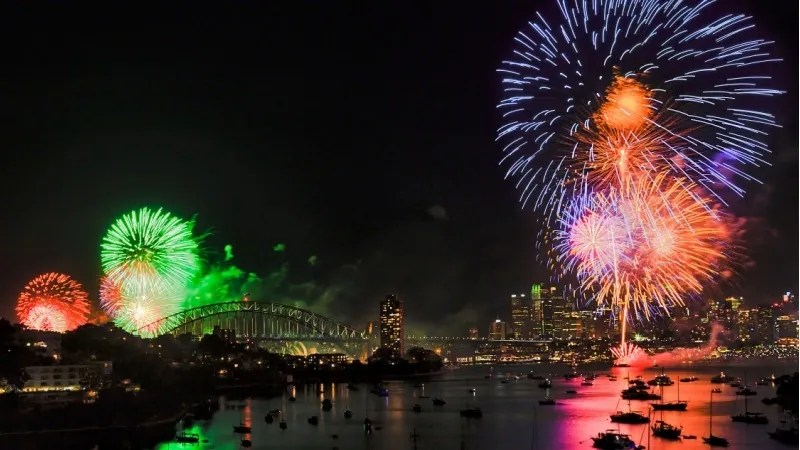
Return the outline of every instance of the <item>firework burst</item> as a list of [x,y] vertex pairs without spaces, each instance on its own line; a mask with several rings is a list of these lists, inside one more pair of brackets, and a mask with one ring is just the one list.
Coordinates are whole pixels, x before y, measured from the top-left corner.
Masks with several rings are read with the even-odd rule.
[[16,309],[19,322],[30,328],[38,330],[62,332],[74,329],[86,323],[90,311],[90,307],[87,294],[82,288],[81,284],[64,274],[54,273],[46,273],[35,278],[28,283],[19,297]]
[[101,260],[103,269],[107,277],[118,283],[128,282],[132,277],[161,278],[170,284],[185,285],[198,273],[200,265],[198,254],[198,241],[192,236],[193,222],[187,222],[160,209],[154,210],[143,208],[138,211],[134,211],[121,217],[111,227],[104,238],[101,247]]
[[198,241],[192,234],[193,222],[184,221],[161,210],[142,209],[125,215],[115,222],[104,237],[101,250],[101,260],[105,275],[101,282],[100,293],[101,307],[125,330],[146,335],[155,331],[145,328],[150,324],[176,311],[183,302],[189,284],[194,280],[200,269],[200,260],[198,256]]
[[671,307],[683,305],[685,295],[700,294],[703,283],[717,276],[728,261],[728,250],[732,248],[731,233],[724,214],[707,206],[702,199],[692,194],[693,185],[686,185],[660,176],[653,180],[643,179],[625,191],[611,190],[589,195],[566,211],[562,219],[562,227],[555,233],[556,249],[563,266],[577,274],[583,290],[593,292],[598,302],[607,302],[613,309],[629,308],[639,316],[649,317],[654,304],[667,313]]
[[[502,85],[506,94],[498,106],[504,121],[496,134],[505,154],[500,164],[507,166],[507,177],[516,179],[522,203],[544,211],[544,220],[549,224],[556,220],[563,204],[580,195],[596,169],[605,177],[628,143],[648,152],[646,160],[634,158],[632,166],[643,165],[674,178],[687,178],[716,197],[715,188],[724,187],[740,195],[744,192],[728,175],[744,181],[752,178],[745,171],[717,162],[714,157],[722,153],[735,165],[764,165],[768,150],[763,140],[768,130],[776,126],[773,115],[760,109],[765,103],[764,98],[783,93],[775,89],[764,68],[780,61],[767,53],[773,42],[751,37],[752,18],[737,13],[716,17],[710,9],[711,0],[696,1],[602,0],[577,2],[557,1],[561,16],[551,21],[538,13],[527,29],[516,34],[513,56],[501,64]],[[607,142],[614,151],[603,155],[595,145]],[[590,136],[602,134],[599,140]]]

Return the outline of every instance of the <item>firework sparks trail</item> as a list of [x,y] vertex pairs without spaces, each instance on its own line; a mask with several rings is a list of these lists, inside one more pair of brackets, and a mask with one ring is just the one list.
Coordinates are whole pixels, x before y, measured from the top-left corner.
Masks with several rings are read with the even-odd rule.
[[[540,14],[516,35],[513,53],[499,68],[505,95],[497,107],[505,121],[496,134],[505,154],[500,163],[507,168],[506,177],[515,179],[522,204],[542,211],[546,224],[556,220],[561,209],[597,178],[601,181],[619,170],[608,164],[624,154],[630,168],[639,168],[689,180],[720,201],[718,191],[729,190],[741,196],[744,191],[736,183],[753,179],[746,171],[732,166],[765,166],[769,151],[764,141],[770,129],[777,126],[773,115],[763,110],[765,98],[784,93],[776,89],[766,70],[781,60],[768,54],[773,42],[752,36],[752,17],[740,14],[715,15],[710,7],[714,0],[687,2],[679,0],[608,0],[578,1],[556,0],[561,16],[549,20]],[[723,153],[727,163],[714,158]],[[634,153],[622,151],[633,146]]]
[[198,254],[198,239],[193,236],[193,222],[186,222],[160,209],[143,208],[123,216],[112,225],[102,242],[101,259],[105,275],[101,282],[100,293],[101,307],[125,330],[150,336],[156,329],[149,330],[143,327],[177,311],[184,299],[188,286],[196,277],[200,269],[200,260]]
[[16,312],[20,322],[31,329],[61,332],[72,330],[87,322],[90,307],[87,294],[79,283],[67,275],[58,273],[46,273],[35,278],[25,286],[17,301]]
[[685,294],[700,294],[704,282],[717,276],[727,259],[731,236],[723,212],[710,213],[702,201],[691,194],[691,186],[686,186],[660,175],[653,180],[643,180],[626,191],[611,190],[587,196],[564,213],[560,229],[555,232],[555,247],[563,266],[576,273],[585,291],[593,291],[596,299],[609,302],[613,310],[628,308],[639,317],[649,318],[653,305],[668,313],[670,308],[682,305]]
[[193,222],[186,222],[160,209],[154,210],[143,208],[123,216],[113,224],[104,238],[101,247],[101,260],[103,269],[107,277],[118,283],[133,277],[154,277],[163,278],[168,283],[185,286],[198,272],[200,265],[198,254],[198,241],[192,236]]

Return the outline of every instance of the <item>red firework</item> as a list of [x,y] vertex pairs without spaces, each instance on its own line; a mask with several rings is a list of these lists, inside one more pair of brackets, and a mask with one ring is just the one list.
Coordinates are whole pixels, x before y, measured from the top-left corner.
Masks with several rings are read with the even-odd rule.
[[38,330],[62,332],[74,329],[86,323],[90,312],[90,306],[87,293],[83,290],[81,284],[67,275],[58,273],[46,273],[35,278],[28,283],[19,297],[16,310],[19,321],[29,328]]

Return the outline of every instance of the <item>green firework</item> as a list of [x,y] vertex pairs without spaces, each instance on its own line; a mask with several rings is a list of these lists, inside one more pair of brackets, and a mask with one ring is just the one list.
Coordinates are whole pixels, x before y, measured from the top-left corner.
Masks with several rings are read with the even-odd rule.
[[106,275],[118,283],[130,282],[132,278],[151,279],[155,277],[170,285],[177,286],[186,286],[198,273],[200,266],[198,254],[198,243],[192,234],[194,223],[180,219],[161,209],[155,210],[143,208],[124,215],[112,225],[103,239],[101,246],[101,264]]

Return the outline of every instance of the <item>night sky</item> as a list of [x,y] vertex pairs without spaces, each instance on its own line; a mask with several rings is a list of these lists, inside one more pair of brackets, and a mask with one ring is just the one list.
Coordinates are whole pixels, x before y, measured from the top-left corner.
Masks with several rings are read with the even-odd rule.
[[[498,163],[502,149],[494,142],[500,86],[495,70],[510,51],[513,36],[538,9],[555,12],[555,2],[507,2],[448,2],[402,3],[374,2],[370,8],[345,2],[283,2],[264,8],[126,10],[113,3],[105,10],[33,5],[4,7],[0,17],[3,66],[0,75],[0,140],[5,157],[0,178],[4,257],[0,263],[0,314],[11,317],[17,294],[31,277],[48,270],[69,273],[86,285],[95,300],[100,271],[99,246],[104,231],[118,215],[143,206],[162,207],[187,219],[197,214],[198,229],[214,233],[204,243],[212,260],[225,244],[233,244],[236,265],[264,276],[288,266],[287,288],[302,287],[308,306],[359,327],[377,315],[377,301],[389,291],[406,300],[410,331],[463,333],[470,324],[485,330],[487,321],[508,308],[507,296],[549,276],[536,262],[534,213],[520,210],[513,184],[505,181]],[[790,2],[759,2],[738,8],[756,16],[760,35],[779,42],[774,52],[786,60],[777,76],[788,93],[775,111],[784,127],[771,138],[775,166],[755,173],[765,185],[748,185],[748,196],[733,207],[751,223],[749,254],[753,263],[726,292],[741,293],[755,305],[798,287],[798,94],[796,13]],[[285,253],[272,252],[276,243],[285,243]]]

